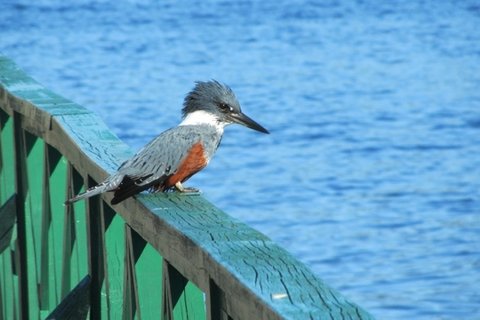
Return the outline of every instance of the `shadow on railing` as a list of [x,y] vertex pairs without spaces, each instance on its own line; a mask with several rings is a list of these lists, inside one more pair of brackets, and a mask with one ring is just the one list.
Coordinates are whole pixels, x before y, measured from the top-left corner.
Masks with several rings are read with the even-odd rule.
[[26,75],[9,59],[0,57],[0,319],[67,319],[80,319],[88,316],[92,319],[288,319],[371,319],[370,315],[327,286],[308,269],[262,234],[235,220],[210,204],[202,196],[171,193],[138,196],[111,207],[109,194],[66,206],[62,205],[66,199],[101,180],[116,169],[122,160],[131,156],[130,149],[115,136],[95,114],[49,91]]

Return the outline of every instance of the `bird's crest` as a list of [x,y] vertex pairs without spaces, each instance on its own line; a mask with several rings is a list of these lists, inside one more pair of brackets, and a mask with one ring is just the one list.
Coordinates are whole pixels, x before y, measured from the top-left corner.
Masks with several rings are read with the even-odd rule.
[[230,87],[215,80],[205,82],[201,81],[197,81],[195,86],[187,95],[184,100],[182,112],[183,118],[189,113],[199,110],[213,111],[216,106],[223,103],[240,107],[234,93]]

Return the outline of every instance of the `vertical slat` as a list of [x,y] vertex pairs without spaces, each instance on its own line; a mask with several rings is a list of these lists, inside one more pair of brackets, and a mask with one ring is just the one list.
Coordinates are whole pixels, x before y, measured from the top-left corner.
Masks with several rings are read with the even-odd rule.
[[134,231],[127,225],[125,223],[125,265],[124,288],[123,319],[132,319],[136,316],[137,319],[141,319],[141,312],[139,308],[138,287],[135,265],[145,246],[145,241]]
[[31,319],[40,318],[39,295],[39,286],[41,246],[42,205],[43,185],[43,177],[44,145],[43,140],[33,135],[27,131],[24,131],[26,162],[27,185],[28,187],[26,195],[25,212],[25,219],[27,263],[27,268],[29,283],[28,287],[29,301],[29,315]]
[[[18,319],[18,281],[17,281],[14,269],[14,261],[15,255],[12,247],[14,246],[15,242],[13,241],[10,245],[10,249],[5,251],[1,256],[0,262],[0,266],[2,273],[0,276],[0,281],[2,286],[0,290],[2,290],[3,308],[3,313],[4,319]],[[16,228],[15,228],[12,235],[12,239],[16,239]]]
[[108,275],[108,303],[107,308],[102,308],[102,318],[121,319],[122,313],[124,276],[125,238],[125,224],[122,218],[117,214],[107,205],[104,206],[105,218],[105,223],[106,227],[105,232],[105,259],[106,271]]
[[207,320],[226,320],[230,319],[226,311],[226,299],[224,293],[212,279],[210,279],[209,284],[209,291],[208,289],[206,304],[207,302]]
[[27,259],[26,244],[25,208],[26,193],[28,189],[27,178],[26,154],[25,149],[24,132],[21,126],[21,115],[15,112],[14,115],[14,130],[15,144],[15,165],[17,204],[17,240],[15,244],[15,268],[18,275],[19,303],[20,319],[28,319],[29,310],[28,291]]
[[[3,110],[0,110],[0,204],[4,204],[15,192],[15,162],[13,118],[8,116]],[[12,268],[13,263],[12,258],[12,241],[9,248],[0,255],[0,287],[2,307],[0,314],[4,319],[17,319],[18,315],[18,304],[16,303],[18,292],[18,283]],[[16,239],[16,227],[12,231],[11,239]]]
[[[11,242],[11,238],[15,227],[16,211],[16,196],[15,194],[10,197],[8,201],[3,204],[0,208],[0,253],[2,253],[7,249],[8,249]],[[9,276],[10,274],[2,273],[6,271],[5,268],[3,268],[0,279],[0,320],[4,319],[4,311],[3,296],[2,291],[4,290],[4,286],[2,283],[4,282],[5,276]],[[9,293],[10,295],[14,293],[13,291]],[[9,250],[6,251],[9,253]]]
[[202,320],[206,319],[206,313],[204,300],[204,295],[202,291],[187,279],[167,261],[164,258],[163,267],[163,273],[162,282],[163,286],[162,295],[162,306],[164,319],[189,319]]
[[134,266],[133,259],[131,234],[128,225],[125,224],[125,248],[124,267],[123,290],[122,319],[124,320],[133,319],[136,310],[135,299],[135,288],[134,270],[133,272]]
[[179,299],[179,300],[174,309],[174,319],[183,319],[187,317],[192,320],[205,320],[206,318],[205,295],[195,284],[190,281],[188,281],[186,286]]
[[63,248],[62,259],[62,271],[61,300],[70,292],[71,284],[71,271],[72,265],[71,265],[73,246],[76,238],[75,231],[73,206],[66,206],[65,214],[64,219]]
[[161,319],[162,309],[161,303],[162,303],[162,282],[162,256],[149,244],[147,242],[145,247],[138,258],[135,265],[137,278],[139,301],[139,306],[143,319]]
[[106,247],[106,232],[115,216],[115,212],[107,205],[102,201],[101,211],[100,218],[100,223],[101,231],[100,236],[101,254],[103,258],[103,281],[101,289],[101,304],[102,318],[109,319],[110,301],[110,289],[108,269],[108,263]]
[[40,268],[40,278],[39,299],[40,309],[45,310],[49,310],[50,305],[55,305],[57,300],[51,298],[56,296],[51,294],[50,291],[55,292],[56,289],[52,278],[56,278],[55,269],[50,267],[55,263],[51,257],[53,253],[51,249],[51,238],[54,231],[52,227],[52,200],[51,189],[55,193],[59,193],[61,188],[54,183],[52,189],[50,181],[60,162],[61,156],[56,150],[47,144],[44,144],[44,159],[43,182],[43,189],[44,189],[42,205],[41,243]]
[[163,313],[164,319],[169,320],[174,319],[174,309],[180,297],[184,291],[188,280],[175,269],[168,261],[164,260],[163,265],[163,309]]
[[[85,208],[85,201],[80,201],[69,207],[74,207],[72,218],[73,218],[73,226],[75,234],[75,239],[72,250],[71,269],[71,278],[72,283],[78,283],[89,272],[88,265],[89,258],[88,253],[89,252],[88,245],[89,244],[88,237],[88,232],[87,221],[88,217]],[[77,194],[82,190],[83,180],[76,170],[75,171],[78,178],[74,180],[75,185],[74,186],[75,193]],[[99,266],[100,279],[103,279],[103,266]],[[99,216],[96,221],[100,221],[100,212],[98,212]],[[99,247],[99,252],[102,252],[101,248]],[[98,245],[101,246],[101,240]],[[96,227],[101,230],[100,226]],[[100,231],[100,235],[104,232]],[[99,262],[102,263],[103,259]]]
[[48,148],[48,144],[45,143],[43,177],[43,185],[44,191],[42,205],[42,214],[41,237],[41,253],[40,272],[39,295],[39,304],[41,309],[48,309],[49,303],[49,289],[50,289],[48,280],[50,276],[49,259],[49,252],[48,239],[51,220],[50,181],[51,169],[51,165],[55,163],[55,159],[50,159]]
[[47,194],[48,200],[44,197],[45,201],[50,203],[50,221],[47,225],[48,217],[46,211],[44,214],[45,225],[43,225],[42,234],[45,238],[41,241],[47,241],[47,243],[42,243],[42,246],[46,252],[42,266],[41,274],[42,284],[48,283],[48,307],[44,309],[42,317],[46,316],[50,310],[58,305],[61,301],[62,271],[62,265],[63,241],[65,208],[63,204],[65,200],[68,185],[70,180],[67,174],[67,162],[53,147],[48,147],[45,151],[49,160],[49,194]]
[[[89,273],[91,277],[90,296],[90,317],[93,319],[100,319],[101,315],[101,299],[100,295],[102,286],[103,276],[103,260],[101,245],[101,223],[100,219],[101,211],[101,199],[98,197],[93,197],[88,199],[87,212],[88,243],[89,259]],[[97,184],[89,176],[87,186],[90,187]]]
[[[67,262],[68,266],[64,271],[69,273],[68,275],[64,274],[64,294],[71,289],[71,284],[79,282],[89,271],[88,266],[89,257],[88,254],[88,235],[87,220],[88,216],[86,210],[85,202],[81,201],[68,206],[62,206],[66,199],[81,192],[84,188],[84,180],[80,173],[75,170],[73,166],[69,163],[67,167],[67,177],[68,177],[66,194],[55,200],[56,204],[64,210],[63,215],[65,218],[64,238],[69,242],[64,244],[64,252],[63,261]],[[62,163],[66,161],[62,157]],[[69,279],[70,285],[68,285],[67,279]]]
[[13,123],[13,119],[6,114],[3,110],[0,110],[0,204],[2,204],[8,200],[15,192],[15,169],[14,144]]
[[[72,283],[77,283],[87,271],[86,265],[88,260],[85,218],[85,211],[83,206],[79,208],[77,204],[65,206],[64,221],[62,267],[62,281],[61,298],[70,292]],[[80,174],[69,163],[68,168],[68,185],[67,192],[70,196],[73,194],[77,194],[81,191],[83,184],[83,180]]]

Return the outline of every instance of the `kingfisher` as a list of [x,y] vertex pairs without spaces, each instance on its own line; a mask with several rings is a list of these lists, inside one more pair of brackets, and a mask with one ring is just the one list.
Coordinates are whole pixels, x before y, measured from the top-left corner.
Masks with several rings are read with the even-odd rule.
[[110,204],[114,205],[134,195],[146,190],[153,192],[162,192],[172,190],[176,190],[180,192],[198,192],[197,189],[184,187],[183,183],[195,174],[207,166],[220,144],[226,126],[234,123],[239,124],[268,135],[269,131],[242,112],[240,105],[234,93],[230,87],[215,80],[203,82],[196,82],[194,87],[185,97],[182,111],[183,119],[179,125],[163,132],[153,139],[131,158],[123,163],[116,172],[97,185],[81,193],[66,201],[66,205],[106,192],[113,192],[114,194]]

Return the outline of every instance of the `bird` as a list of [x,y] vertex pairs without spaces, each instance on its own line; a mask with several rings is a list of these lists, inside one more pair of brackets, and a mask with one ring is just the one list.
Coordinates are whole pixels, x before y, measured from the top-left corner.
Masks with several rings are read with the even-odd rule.
[[185,97],[182,110],[182,120],[178,125],[163,132],[154,138],[132,157],[120,165],[117,171],[95,186],[67,200],[64,204],[68,205],[80,200],[107,192],[114,192],[111,205],[116,204],[143,191],[157,192],[176,191],[185,193],[199,191],[196,189],[183,186],[184,182],[207,166],[221,142],[225,127],[231,124],[239,124],[262,133],[269,134],[268,130],[242,112],[240,105],[232,89],[228,86],[215,80],[208,81],[197,81],[194,87]]

